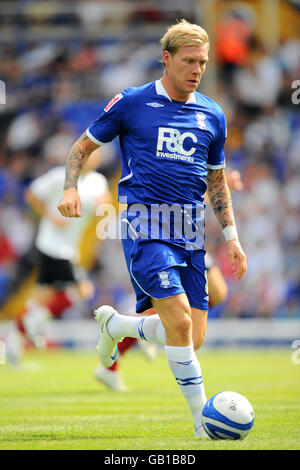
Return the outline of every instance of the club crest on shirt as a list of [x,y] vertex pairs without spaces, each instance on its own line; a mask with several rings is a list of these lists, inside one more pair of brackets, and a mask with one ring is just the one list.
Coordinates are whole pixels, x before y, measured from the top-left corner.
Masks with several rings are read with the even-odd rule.
[[113,97],[105,107],[104,110],[106,112],[108,112],[111,107],[122,98],[123,98],[123,97],[122,93],[119,93]]
[[196,112],[196,115],[197,123],[200,129],[206,129],[206,117],[204,113],[200,112]]

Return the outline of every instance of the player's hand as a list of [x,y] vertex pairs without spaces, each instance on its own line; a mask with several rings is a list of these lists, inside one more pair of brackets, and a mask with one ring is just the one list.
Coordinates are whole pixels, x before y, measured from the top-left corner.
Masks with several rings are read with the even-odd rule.
[[81,203],[80,198],[78,192],[76,188],[70,188],[65,190],[64,191],[63,198],[57,207],[60,213],[65,217],[80,217],[82,216],[81,211]]
[[228,186],[231,191],[236,190],[242,190],[244,186],[243,187],[243,183],[241,179],[241,175],[239,171],[235,170],[227,170],[226,174],[226,178]]
[[245,273],[247,269],[247,263],[246,256],[240,244],[239,240],[236,239],[226,242],[227,251],[230,261],[234,276],[237,281],[241,280]]

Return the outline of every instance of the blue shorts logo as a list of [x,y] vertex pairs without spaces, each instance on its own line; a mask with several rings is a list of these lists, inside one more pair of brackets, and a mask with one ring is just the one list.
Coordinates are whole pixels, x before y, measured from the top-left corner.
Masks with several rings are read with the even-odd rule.
[[165,271],[160,271],[162,272],[158,272],[158,275],[160,280],[160,284],[162,288],[168,288],[172,287],[172,285],[169,276],[169,272]]

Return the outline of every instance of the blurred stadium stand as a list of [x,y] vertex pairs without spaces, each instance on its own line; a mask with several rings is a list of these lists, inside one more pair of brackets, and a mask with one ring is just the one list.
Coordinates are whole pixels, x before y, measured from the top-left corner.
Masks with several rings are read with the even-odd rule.
[[[34,281],[34,240],[36,221],[24,203],[24,191],[32,180],[52,166],[65,162],[67,150],[78,135],[96,118],[103,103],[122,89],[156,79],[161,75],[159,39],[168,25],[181,18],[202,24],[211,36],[211,61],[200,91],[211,96],[224,108],[229,123],[226,150],[228,166],[241,172],[245,189],[232,194],[241,241],[248,256],[248,272],[241,283],[234,283],[224,251],[222,235],[209,208],[207,212],[207,247],[221,267],[229,286],[229,297],[225,305],[211,312],[212,317],[261,317],[300,318],[300,107],[292,101],[292,82],[300,78],[300,10],[298,1],[276,0],[230,1],[213,0],[131,1],[42,1],[15,1],[1,1],[0,16],[0,79],[6,83],[6,103],[0,105],[0,320],[15,316],[26,298],[27,286]],[[120,247],[116,241],[106,241],[105,250],[97,249],[94,253],[83,253],[82,261],[88,268],[98,287],[95,303],[110,302],[122,305],[130,289]],[[115,192],[120,167],[118,146],[115,142],[109,149],[103,168]]]

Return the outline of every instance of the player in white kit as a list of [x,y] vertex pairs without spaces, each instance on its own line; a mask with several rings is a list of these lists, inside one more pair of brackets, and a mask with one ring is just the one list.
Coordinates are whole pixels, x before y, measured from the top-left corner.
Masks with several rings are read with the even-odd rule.
[[69,307],[78,303],[91,291],[92,286],[88,281],[79,264],[79,247],[81,239],[88,225],[95,216],[97,205],[110,201],[110,196],[107,179],[101,174],[94,170],[100,165],[101,157],[100,152],[94,152],[94,154],[86,165],[79,179],[78,188],[81,195],[84,213],[80,220],[67,219],[61,216],[57,210],[57,205],[60,199],[62,186],[64,182],[65,171],[63,166],[54,167],[33,181],[26,193],[26,200],[29,205],[40,217],[36,239],[37,257],[37,282],[26,304],[26,308],[18,320],[19,327],[37,347],[44,347],[44,330],[47,320],[52,314],[51,306]]

